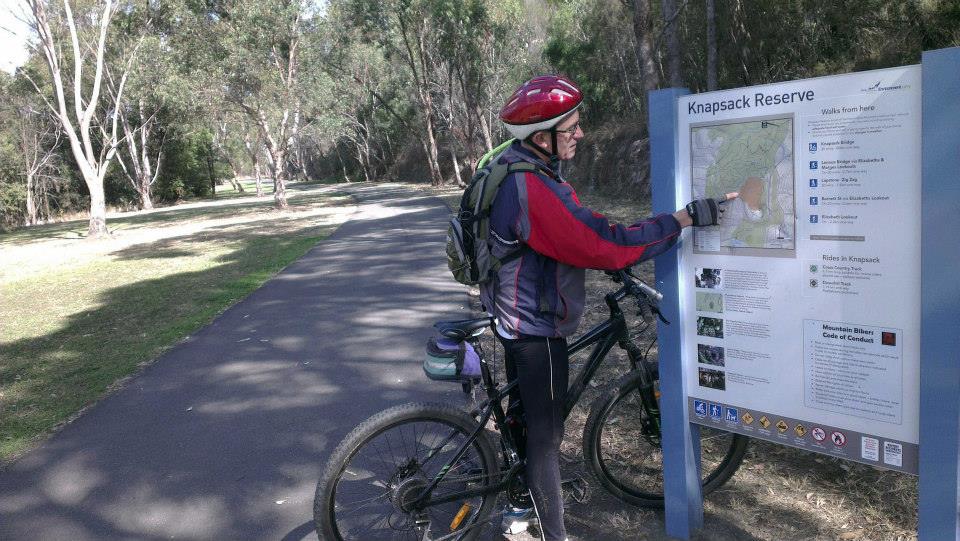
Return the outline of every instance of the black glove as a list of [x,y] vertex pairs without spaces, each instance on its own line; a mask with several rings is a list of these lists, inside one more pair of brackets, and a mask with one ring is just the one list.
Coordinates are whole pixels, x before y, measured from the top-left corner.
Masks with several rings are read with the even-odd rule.
[[685,208],[693,222],[693,226],[698,227],[717,225],[721,214],[724,210],[720,203],[725,203],[727,199],[717,199],[707,198],[695,200],[687,204]]

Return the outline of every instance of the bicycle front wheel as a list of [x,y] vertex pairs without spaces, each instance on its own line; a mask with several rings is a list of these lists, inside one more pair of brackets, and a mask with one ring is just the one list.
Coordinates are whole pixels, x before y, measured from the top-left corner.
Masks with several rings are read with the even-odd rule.
[[[428,524],[431,539],[461,532],[450,539],[472,540],[480,533],[479,520],[489,515],[497,494],[486,494],[422,508],[416,504],[436,475],[446,468],[445,477],[429,496],[434,499],[493,484],[498,470],[495,453],[485,433],[481,431],[477,439],[469,440],[478,423],[463,412],[446,404],[414,403],[390,408],[365,421],[350,433],[333,453],[317,486],[314,504],[314,520],[320,540],[343,541],[419,540]],[[465,454],[454,462],[455,453],[467,441]]]
[[[602,485],[623,501],[642,507],[664,507],[662,452],[657,424],[646,423],[648,413],[642,406],[640,392],[641,382],[638,372],[632,372],[622,378],[592,404],[590,414],[585,425],[583,441],[585,458]],[[704,496],[722,485],[736,472],[744,457],[748,441],[748,437],[700,426],[701,478]]]

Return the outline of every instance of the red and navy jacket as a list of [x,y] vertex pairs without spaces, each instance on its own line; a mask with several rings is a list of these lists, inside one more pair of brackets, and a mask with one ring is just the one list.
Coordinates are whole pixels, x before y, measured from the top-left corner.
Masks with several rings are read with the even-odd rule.
[[649,259],[669,249],[679,238],[681,227],[673,215],[665,214],[628,226],[612,223],[605,217],[581,205],[572,187],[530,151],[516,142],[496,159],[506,163],[525,161],[538,165],[540,171],[514,173],[502,182],[492,206],[490,224],[493,255],[500,259],[525,245],[529,247],[522,256],[503,264],[494,278],[481,286],[481,299],[486,309],[498,318],[498,328],[505,337],[514,338],[528,336],[567,337],[577,330],[583,313],[585,297],[585,269],[618,270],[640,260]]

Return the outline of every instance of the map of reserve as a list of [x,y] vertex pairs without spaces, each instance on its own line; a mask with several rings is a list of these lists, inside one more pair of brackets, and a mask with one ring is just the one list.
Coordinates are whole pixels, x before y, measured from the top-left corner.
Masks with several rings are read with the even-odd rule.
[[794,249],[794,187],[792,117],[770,119],[704,126],[691,128],[691,141],[692,189],[694,197],[719,197],[728,192],[740,192],[740,197],[728,203],[719,226],[698,234],[698,248],[715,251],[721,247]]

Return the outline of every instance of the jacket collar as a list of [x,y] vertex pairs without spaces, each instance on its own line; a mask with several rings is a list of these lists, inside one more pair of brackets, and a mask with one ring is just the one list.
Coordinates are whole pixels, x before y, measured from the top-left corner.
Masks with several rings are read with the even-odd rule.
[[[564,183],[565,181],[559,172],[559,164],[553,165],[545,162],[532,151],[523,146],[520,141],[515,141],[509,148],[506,155],[512,154],[518,159],[529,162],[534,164],[550,177],[560,183]],[[517,161],[513,159],[509,161]]]

